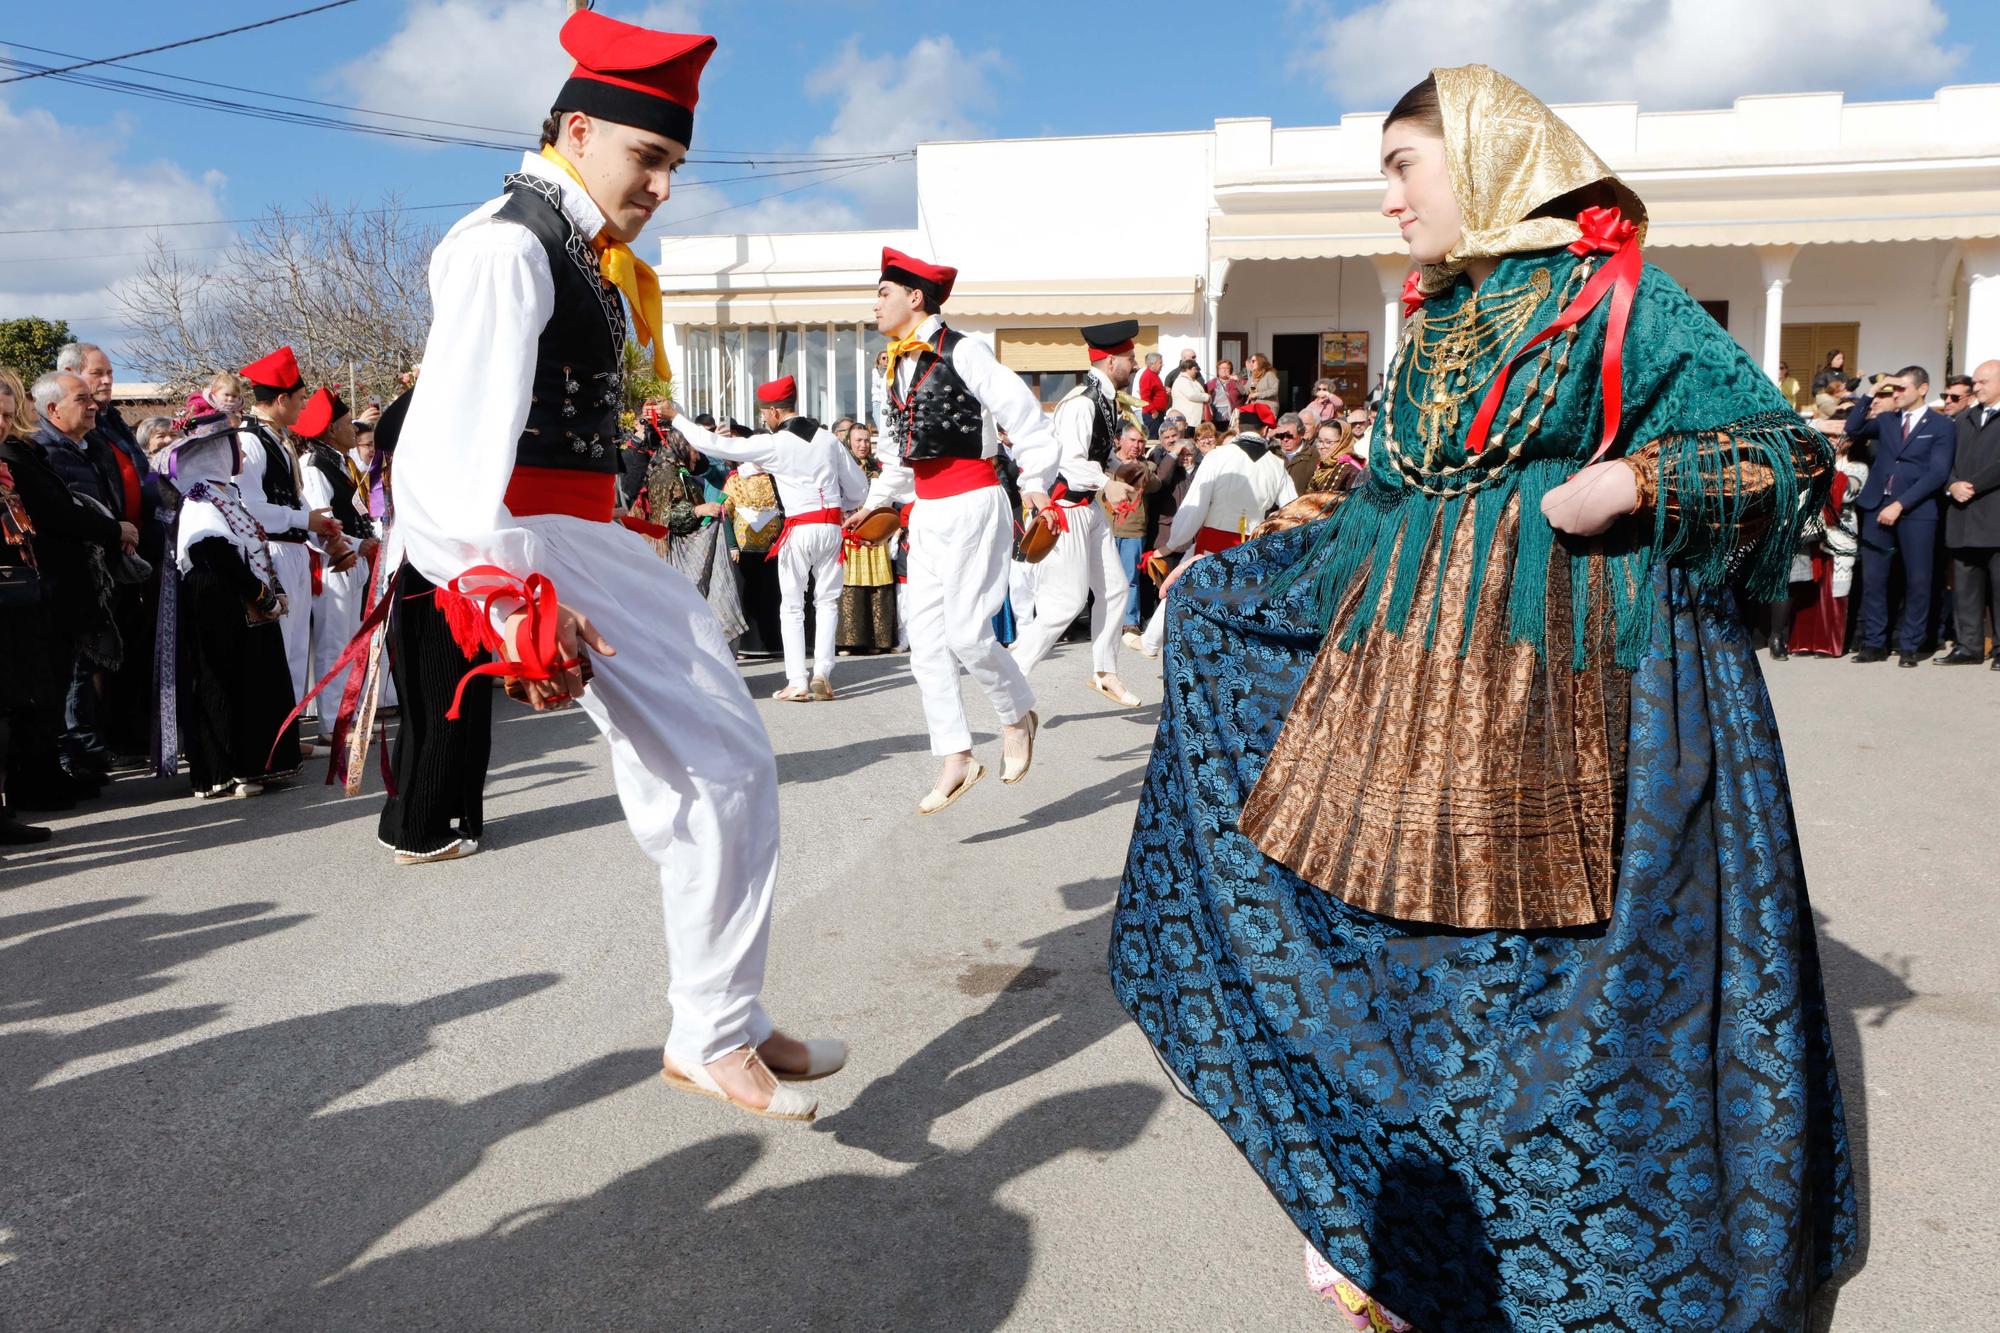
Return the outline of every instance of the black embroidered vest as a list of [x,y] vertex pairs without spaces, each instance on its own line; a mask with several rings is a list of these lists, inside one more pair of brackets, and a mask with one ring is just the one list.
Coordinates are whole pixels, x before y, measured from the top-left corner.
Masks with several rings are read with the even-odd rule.
[[543,244],[554,286],[553,312],[539,337],[527,424],[517,443],[516,465],[612,473],[619,470],[620,410],[622,405],[625,316],[619,293],[602,282],[596,253],[560,206],[560,189],[553,182],[519,172],[506,178],[507,199],[494,216],[523,226]]
[[290,509],[303,507],[295,471],[295,459],[289,447],[276,435],[271,426],[255,418],[248,418],[241,429],[252,434],[260,441],[266,456],[262,485],[265,499],[274,506]]
[[1091,437],[1087,455],[1090,462],[1102,468],[1107,467],[1112,457],[1120,428],[1117,418],[1115,403],[1106,401],[1099,381],[1095,375],[1087,375],[1078,390],[1089,400],[1092,407]]
[[979,459],[985,454],[982,408],[952,367],[953,352],[963,336],[941,325],[937,335],[938,351],[917,353],[916,370],[907,400],[890,384],[887,396],[892,429],[903,442],[903,461],[947,458]]

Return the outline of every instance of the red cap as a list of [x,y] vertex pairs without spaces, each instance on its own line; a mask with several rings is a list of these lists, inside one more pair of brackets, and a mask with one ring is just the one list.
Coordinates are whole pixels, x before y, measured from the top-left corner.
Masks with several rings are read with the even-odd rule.
[[1271,404],[1262,400],[1243,404],[1239,409],[1239,415],[1253,418],[1264,426],[1269,427],[1275,423],[1276,414]]
[[330,389],[322,386],[309,398],[293,428],[294,432],[303,438],[315,439],[322,435],[332,424],[348,413],[346,407]]
[[760,404],[775,405],[796,400],[796,378],[789,375],[760,386],[756,392],[756,399]]
[[701,73],[716,47],[714,36],[660,32],[617,20],[584,8],[570,15],[560,31],[561,45],[577,62],[554,104],[557,109],[572,110],[655,133],[684,144],[690,144]]
[[303,386],[303,379],[291,348],[287,345],[243,367],[240,372],[254,384],[283,392],[290,392]]
[[890,247],[883,247],[881,266],[881,280],[922,291],[930,297],[932,304],[941,306],[950,296],[958,271],[954,268],[925,262]]

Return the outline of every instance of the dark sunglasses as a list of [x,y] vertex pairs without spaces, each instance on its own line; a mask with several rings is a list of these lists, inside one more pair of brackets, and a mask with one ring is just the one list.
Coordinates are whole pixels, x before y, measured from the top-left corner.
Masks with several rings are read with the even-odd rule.
[[1288,430],[1273,432],[1273,438],[1282,441],[1296,440],[1298,436],[1296,432]]
[[1955,402],[1962,401],[1970,396],[1968,392],[1964,391],[1949,391],[1944,394],[1944,401],[1949,402]]

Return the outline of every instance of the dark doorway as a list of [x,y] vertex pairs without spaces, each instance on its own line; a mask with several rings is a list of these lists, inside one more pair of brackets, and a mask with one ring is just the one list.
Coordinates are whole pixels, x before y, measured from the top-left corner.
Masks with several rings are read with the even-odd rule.
[[1303,402],[1309,400],[1312,387],[1319,374],[1320,335],[1316,333],[1280,334],[1273,337],[1272,364],[1279,378],[1279,408],[1281,412],[1296,411]]

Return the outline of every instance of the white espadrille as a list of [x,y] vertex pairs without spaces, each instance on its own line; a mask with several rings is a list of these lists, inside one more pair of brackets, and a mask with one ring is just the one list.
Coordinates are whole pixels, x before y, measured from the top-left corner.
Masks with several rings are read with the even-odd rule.
[[[761,1117],[798,1122],[810,1122],[816,1117],[817,1099],[783,1082],[778,1082],[766,1107],[759,1108],[731,1097],[700,1063],[684,1069],[670,1059],[663,1058],[662,1078],[670,1087],[723,1101],[739,1109]],[[753,1048],[744,1047],[728,1053],[724,1058],[741,1058],[748,1065],[763,1067],[775,1080],[779,1077],[765,1066]]]

